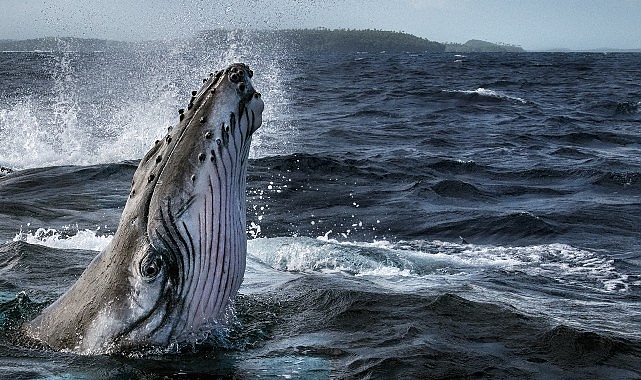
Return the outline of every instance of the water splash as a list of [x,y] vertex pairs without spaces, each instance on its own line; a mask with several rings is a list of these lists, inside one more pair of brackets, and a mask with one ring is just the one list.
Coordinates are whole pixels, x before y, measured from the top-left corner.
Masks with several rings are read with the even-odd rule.
[[398,276],[415,278],[422,288],[426,284],[439,284],[443,281],[467,281],[486,272],[497,271],[573,286],[585,287],[597,292],[627,292],[630,286],[627,275],[618,271],[612,258],[563,244],[549,244],[518,247],[490,246],[421,240],[393,243],[388,241],[360,242],[341,242],[322,236],[317,239],[303,238],[284,238],[255,239],[248,242],[248,251],[256,258],[277,270],[298,272],[315,271],[340,271],[361,276],[388,277]]
[[114,235],[100,235],[97,230],[88,230],[90,229],[79,230],[71,226],[67,226],[62,232],[56,229],[40,228],[34,231],[29,231],[25,232],[21,231],[14,237],[13,241],[22,241],[32,244],[36,244],[59,249],[78,249],[100,251],[106,247],[112,239]]
[[86,132],[80,128],[78,117],[80,110],[77,86],[78,79],[75,73],[75,53],[70,51],[63,41],[59,40],[58,47],[60,51],[42,57],[49,62],[51,83],[49,93],[38,96],[31,95],[15,100],[13,104],[0,109],[0,131],[3,142],[2,151],[2,165],[17,168],[62,164],[66,161],[76,161],[83,140],[87,140]]
[[[261,32],[253,31],[234,30],[225,32],[224,40],[219,43],[225,47],[223,51],[210,57],[217,67],[224,67],[233,62],[247,62],[257,75],[253,79],[254,85],[261,93],[266,106],[263,115],[263,126],[254,134],[249,158],[257,158],[281,154],[289,154],[295,152],[295,144],[297,140],[298,130],[291,121],[290,102],[291,100],[283,82],[285,74],[282,69],[287,63],[288,54],[279,40],[274,36],[270,38],[258,38]],[[204,63],[205,67],[209,63]]]
[[281,66],[284,53],[276,41],[269,46],[256,42],[251,33],[236,31],[219,33],[223,38],[217,44],[201,35],[184,40],[171,40],[133,45],[130,50],[120,51],[85,53],[75,51],[62,39],[58,44],[58,51],[38,54],[38,59],[47,60],[50,70],[42,81],[35,84],[27,96],[0,99],[0,165],[16,169],[61,165],[84,165],[101,164],[141,158],[157,139],[162,138],[168,127],[179,121],[176,110],[183,107],[194,87],[199,87],[201,78],[208,73],[239,61],[247,62],[257,74],[254,79],[267,105],[263,119],[264,125],[256,134],[250,155],[254,158],[286,152],[291,149],[296,133],[287,120],[289,102],[282,80]]
[[480,87],[475,90],[442,90],[446,93],[459,94],[464,96],[477,98],[482,99],[491,99],[496,100],[507,101],[515,103],[528,104],[527,100],[523,99],[523,98],[511,95],[498,91],[484,88]]

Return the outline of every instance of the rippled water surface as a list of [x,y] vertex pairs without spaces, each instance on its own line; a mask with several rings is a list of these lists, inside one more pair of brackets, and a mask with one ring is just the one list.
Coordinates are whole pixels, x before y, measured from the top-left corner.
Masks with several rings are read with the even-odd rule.
[[[0,53],[0,320],[0,373],[27,378],[100,378],[215,375],[242,378],[414,377],[585,378],[638,378],[641,374],[641,79],[638,54],[523,53],[519,54],[355,54],[303,56],[275,47],[256,46],[241,39],[223,49],[203,48],[198,41],[115,53],[46,52]],[[226,331],[216,332],[209,345],[126,356],[87,357],[24,348],[17,343],[11,328],[65,291],[115,231],[137,162],[156,139],[164,135],[202,76],[240,59],[251,65],[267,108],[252,150],[248,182],[248,271],[236,305],[237,321]]]

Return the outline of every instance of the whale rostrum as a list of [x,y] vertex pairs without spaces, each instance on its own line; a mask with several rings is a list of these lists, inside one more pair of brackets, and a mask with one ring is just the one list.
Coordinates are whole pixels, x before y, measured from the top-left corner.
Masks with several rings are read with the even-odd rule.
[[252,135],[262,124],[263,101],[251,82],[252,72],[246,65],[238,63],[209,76],[199,90],[193,92],[187,108],[179,111],[178,124],[169,128],[164,139],[157,141],[141,161],[134,175],[131,189],[116,232],[110,243],[90,264],[71,288],[37,317],[22,327],[27,336],[52,349],[61,350],[65,349],[84,354],[101,354],[143,346],[166,346],[172,343],[198,339],[220,323],[243,280],[246,256],[246,234],[245,195],[247,163]]

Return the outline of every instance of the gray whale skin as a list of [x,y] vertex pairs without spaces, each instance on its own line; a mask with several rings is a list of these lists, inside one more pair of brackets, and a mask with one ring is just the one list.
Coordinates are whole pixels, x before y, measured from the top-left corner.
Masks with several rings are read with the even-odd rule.
[[134,174],[131,190],[113,240],[90,264],[71,288],[33,320],[21,327],[27,337],[50,349],[63,350],[89,355],[111,353],[138,347],[168,346],[172,343],[197,340],[219,325],[243,280],[246,256],[246,236],[245,195],[247,163],[252,135],[261,125],[264,104],[251,82],[252,72],[247,65],[237,63],[208,76],[199,91],[193,91],[188,108],[179,110],[179,123],[145,155]]

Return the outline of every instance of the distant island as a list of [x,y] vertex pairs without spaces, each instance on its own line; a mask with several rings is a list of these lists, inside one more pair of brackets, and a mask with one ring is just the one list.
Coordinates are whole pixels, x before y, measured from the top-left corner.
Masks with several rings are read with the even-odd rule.
[[[440,43],[402,32],[375,30],[352,30],[342,29],[334,30],[320,28],[314,29],[273,30],[263,31],[247,30],[237,32],[261,43],[278,43],[299,51],[313,53],[377,52],[413,52],[417,53],[432,52],[459,52],[463,53],[478,52],[524,52],[521,47],[505,44],[498,44],[477,40],[471,40],[461,44],[457,43]],[[164,41],[127,42],[97,39],[47,37],[27,40],[0,40],[0,51],[62,51],[66,50],[90,52],[95,51],[109,51],[145,47],[147,48],[168,43]],[[199,32],[195,38],[207,44],[218,45],[225,42],[229,35],[230,31],[224,30],[211,30]]]
[[383,51],[390,52],[445,52],[445,45],[406,33],[376,30],[349,30],[341,29],[337,30],[321,29],[301,29],[297,30],[283,30],[271,32],[280,40],[293,45],[300,49],[312,52],[379,52]]
[[447,52],[459,52],[463,53],[476,52],[524,52],[524,49],[518,46],[508,44],[498,43],[500,44],[492,43],[480,40],[470,40],[463,44],[453,43],[445,44]]
[[70,37],[45,37],[41,38],[18,40],[0,40],[0,51],[19,52],[36,52],[41,51],[45,52],[56,51],[79,51],[83,52],[104,51],[120,50],[125,49],[133,44],[125,42],[101,39],[93,39]]

